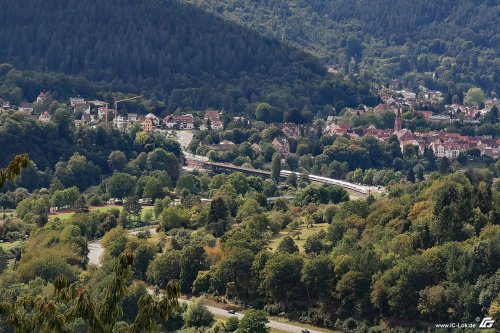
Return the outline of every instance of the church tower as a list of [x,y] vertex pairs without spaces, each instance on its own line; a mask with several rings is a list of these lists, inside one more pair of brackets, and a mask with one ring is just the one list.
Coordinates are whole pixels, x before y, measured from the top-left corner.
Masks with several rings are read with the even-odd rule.
[[394,130],[396,131],[400,131],[402,129],[402,125],[401,110],[399,107],[396,113],[396,117],[395,119]]

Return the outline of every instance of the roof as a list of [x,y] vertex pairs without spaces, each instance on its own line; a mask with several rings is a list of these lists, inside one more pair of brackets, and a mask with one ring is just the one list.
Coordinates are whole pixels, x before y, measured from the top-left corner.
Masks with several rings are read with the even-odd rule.
[[222,127],[224,123],[223,122],[222,120],[218,120],[216,119],[211,121],[211,126],[214,127]]
[[423,115],[425,119],[427,119],[433,116],[433,112],[432,111],[428,111],[418,110],[417,112]]
[[391,111],[395,109],[393,106],[387,103],[385,103],[377,105],[374,109],[376,112]]
[[148,113],[145,117],[147,118],[158,119],[158,117],[151,113]]
[[20,107],[23,108],[33,108],[33,103],[23,102],[22,102]]
[[204,118],[207,119],[211,119],[211,120],[215,119],[219,119],[220,114],[219,111],[215,110],[207,110],[206,109]]
[[70,101],[71,106],[77,106],[75,105],[85,104],[85,99],[80,97],[72,97],[71,96]]
[[76,103],[73,105],[74,109],[90,109],[91,107],[90,103]]
[[169,115],[164,118],[164,121],[167,122],[171,121],[176,122],[193,122],[194,120],[193,115],[191,114],[187,114],[185,115]]
[[282,137],[278,137],[274,138],[274,139],[272,143],[273,145],[278,144],[282,146],[284,146],[288,144],[288,140],[286,138]]

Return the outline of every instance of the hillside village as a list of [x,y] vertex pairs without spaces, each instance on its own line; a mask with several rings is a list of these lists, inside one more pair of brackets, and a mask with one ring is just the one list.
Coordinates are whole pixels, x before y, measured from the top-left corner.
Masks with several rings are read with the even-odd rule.
[[[401,152],[407,146],[412,146],[419,155],[423,155],[426,149],[431,149],[436,157],[441,158],[456,159],[462,153],[467,153],[477,156],[485,155],[495,159],[500,156],[500,138],[495,138],[491,135],[467,135],[443,130],[443,127],[454,124],[470,126],[478,126],[491,110],[496,110],[493,121],[498,121],[498,108],[500,100],[496,98],[488,98],[480,105],[444,104],[445,97],[442,92],[431,90],[421,86],[418,93],[398,88],[395,83],[388,88],[382,88],[379,93],[381,103],[372,108],[362,105],[357,108],[346,108],[334,115],[328,115],[322,119],[318,117],[313,123],[273,123],[285,134],[272,140],[272,145],[276,151],[285,154],[290,152],[289,138],[298,139],[302,133],[309,131],[318,131],[319,126],[323,134],[338,135],[346,135],[353,139],[374,135],[378,140],[386,142],[392,135],[396,135],[400,143]],[[99,100],[87,100],[81,97],[73,97],[68,101],[75,118],[75,124],[85,126],[94,126],[104,123],[122,131],[128,130],[137,125],[145,132],[157,132],[173,130],[208,131],[221,132],[230,121],[244,122],[250,126],[256,120],[239,116],[230,117],[221,110],[208,109],[203,111],[194,110],[189,112],[178,111],[163,117],[150,113],[143,115],[135,113],[122,114],[110,108],[107,102]],[[35,101],[22,103],[17,107],[4,100],[0,109],[0,113],[9,109],[14,109],[27,114],[41,122],[48,122],[51,118],[46,93],[40,92]],[[361,117],[367,115],[380,117],[385,113],[395,113],[393,128],[378,128],[373,124],[366,126],[356,126],[345,121],[346,117]],[[405,127],[405,118],[409,117],[423,121],[431,126],[441,126],[441,130],[413,131]],[[221,140],[221,142],[211,145],[211,149],[217,151],[228,151],[236,147],[235,143],[229,140]],[[431,111],[441,109],[442,112]]]

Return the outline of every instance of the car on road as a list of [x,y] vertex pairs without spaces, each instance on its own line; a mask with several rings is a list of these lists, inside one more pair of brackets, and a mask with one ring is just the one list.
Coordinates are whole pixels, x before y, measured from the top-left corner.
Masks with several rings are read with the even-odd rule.
[[303,329],[302,328],[301,333],[309,333],[311,332],[307,329]]
[[231,309],[227,311],[229,312],[227,313],[231,314],[235,314],[237,312],[235,310]]

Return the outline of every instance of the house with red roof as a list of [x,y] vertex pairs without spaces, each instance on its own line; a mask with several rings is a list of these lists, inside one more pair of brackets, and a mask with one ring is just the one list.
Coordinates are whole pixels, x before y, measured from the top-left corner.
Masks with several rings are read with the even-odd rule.
[[36,100],[36,102],[41,104],[45,102],[46,100],[46,94],[44,92],[40,92]]
[[186,114],[184,115],[170,115],[166,116],[163,120],[167,128],[172,128],[176,127],[182,130],[194,129],[194,118],[192,114]]
[[392,112],[396,112],[398,107],[388,103],[383,103],[378,105],[374,108],[374,112],[378,115],[379,115],[384,112],[388,111]]
[[44,122],[48,122],[51,118],[50,112],[46,111],[42,113],[38,119],[39,121]]
[[429,120],[429,118],[433,116],[433,112],[432,111],[418,110],[416,112],[423,115],[423,116],[425,120]]
[[352,129],[351,125],[347,124],[342,124],[330,123],[332,124],[327,125],[324,130],[324,134],[337,135],[347,134]]

